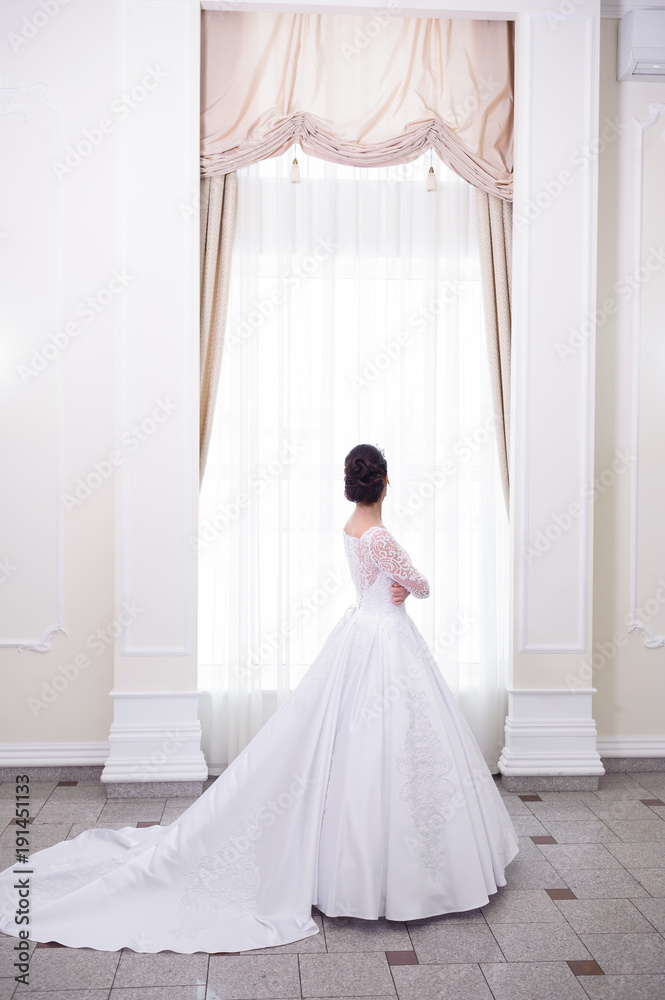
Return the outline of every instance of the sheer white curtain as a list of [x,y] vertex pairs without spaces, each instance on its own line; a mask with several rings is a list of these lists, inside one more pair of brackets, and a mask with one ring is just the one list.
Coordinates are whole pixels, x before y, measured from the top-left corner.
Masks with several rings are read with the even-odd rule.
[[473,188],[437,161],[438,191],[425,191],[430,155],[403,167],[362,169],[332,164],[299,154],[302,183],[289,183],[292,154],[238,170],[238,213],[222,371],[207,468],[201,494],[200,557],[200,690],[205,754],[213,772],[232,760],[301,679],[331,628],[355,597],[344,559],[342,528],[353,507],[343,497],[343,459],[352,446],[364,441],[385,448],[391,480],[382,518],[430,581],[432,597],[423,602],[409,597],[407,607],[429,644],[493,770],[502,744],[507,636],[507,520],[498,471],[485,348]]

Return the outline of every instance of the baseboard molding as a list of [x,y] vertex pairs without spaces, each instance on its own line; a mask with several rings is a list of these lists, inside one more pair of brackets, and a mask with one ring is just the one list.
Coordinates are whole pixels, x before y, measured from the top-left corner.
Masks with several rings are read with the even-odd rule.
[[606,758],[627,758],[631,757],[646,758],[665,758],[665,737],[660,737],[604,738],[598,738],[596,743],[599,754]]
[[109,755],[109,742],[44,742],[0,743],[0,768],[33,767],[90,766],[100,767],[106,763]]

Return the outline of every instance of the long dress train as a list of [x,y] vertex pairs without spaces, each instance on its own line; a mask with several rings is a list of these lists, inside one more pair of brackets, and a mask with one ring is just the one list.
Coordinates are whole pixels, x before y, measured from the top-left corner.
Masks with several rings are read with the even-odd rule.
[[220,777],[177,820],[165,827],[94,829],[39,852],[0,875],[0,930],[16,936],[22,926],[16,923],[19,879],[30,881],[30,940],[112,951],[127,947],[139,952],[235,952],[289,943],[318,932],[310,911],[313,904],[327,915],[402,921],[481,907],[505,880],[505,868],[518,851],[514,828],[475,740],[420,633],[402,605],[392,605],[389,585],[395,579],[417,597],[428,596],[428,584],[389,532],[377,525],[356,539],[344,533],[346,551],[357,592],[357,602],[338,622],[300,684]]

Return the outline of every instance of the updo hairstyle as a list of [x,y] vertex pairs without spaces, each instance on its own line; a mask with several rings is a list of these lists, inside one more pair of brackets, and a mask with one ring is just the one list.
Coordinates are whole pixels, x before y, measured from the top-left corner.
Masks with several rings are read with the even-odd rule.
[[359,444],[352,449],[346,457],[344,466],[345,482],[345,489],[344,494],[347,500],[363,505],[371,505],[378,502],[383,491],[385,478],[387,471],[387,463],[383,452],[374,446],[367,444]]

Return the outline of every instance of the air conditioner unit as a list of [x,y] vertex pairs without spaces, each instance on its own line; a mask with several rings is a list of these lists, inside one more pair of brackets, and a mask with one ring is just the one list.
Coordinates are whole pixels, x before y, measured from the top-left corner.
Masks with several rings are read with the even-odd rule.
[[633,80],[659,82],[665,81],[665,9],[641,9],[630,11],[620,20],[618,30],[617,65],[617,81]]

